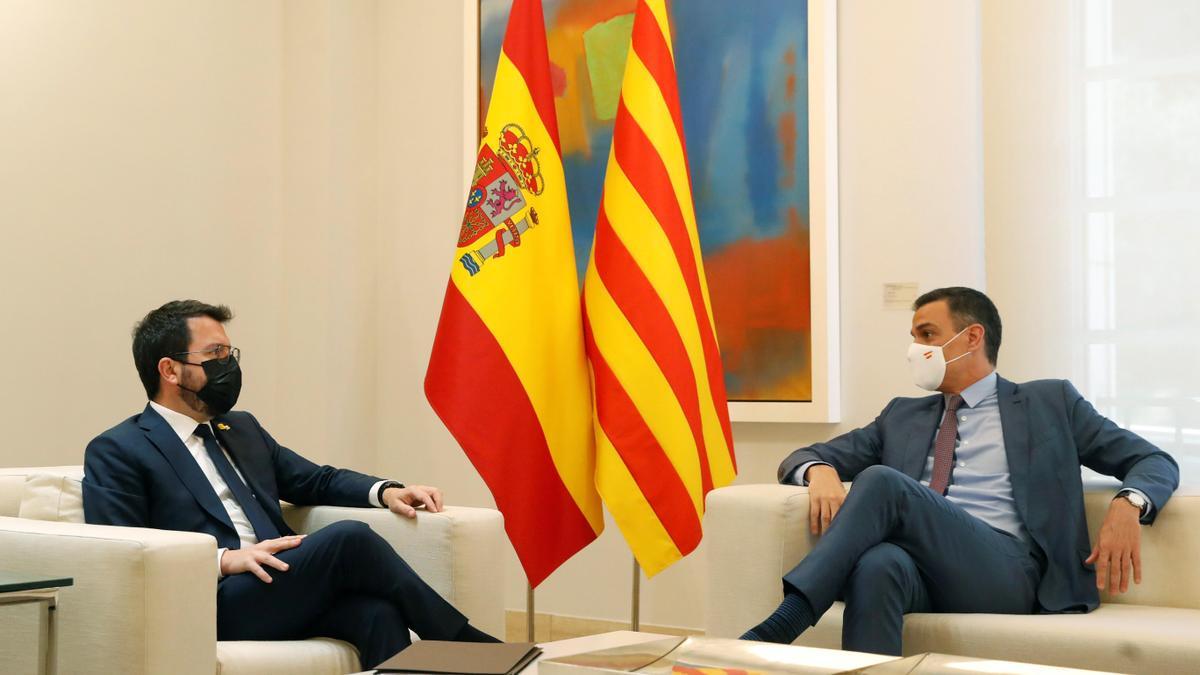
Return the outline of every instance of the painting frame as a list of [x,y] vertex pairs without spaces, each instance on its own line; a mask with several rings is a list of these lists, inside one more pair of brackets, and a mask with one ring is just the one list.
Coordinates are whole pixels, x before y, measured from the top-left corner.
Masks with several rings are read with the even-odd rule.
[[[837,0],[808,0],[809,178],[810,210],[809,215],[812,397],[809,401],[729,401],[730,420],[736,423],[834,423],[841,422],[838,197],[837,60]],[[481,0],[465,0],[463,30],[463,185],[467,184],[474,170],[480,130],[480,73]]]

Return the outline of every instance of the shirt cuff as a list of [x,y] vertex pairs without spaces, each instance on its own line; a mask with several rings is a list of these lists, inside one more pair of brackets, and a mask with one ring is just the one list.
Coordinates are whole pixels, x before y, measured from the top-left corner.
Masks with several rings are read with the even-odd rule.
[[1136,494],[1145,500],[1145,506],[1142,511],[1139,519],[1141,523],[1146,523],[1154,513],[1155,506],[1145,493],[1135,488],[1122,488],[1119,492],[1130,492]]
[[790,481],[793,484],[808,487],[808,482],[803,478],[809,468],[815,465],[833,466],[828,463],[823,461],[816,460],[805,463],[798,468],[791,474]]
[[389,482],[386,480],[382,480],[375,483],[370,489],[368,497],[368,502],[373,506],[379,508],[383,508],[385,505],[380,502],[379,498],[379,489],[384,483]]
[[224,553],[229,549],[225,548],[218,548],[217,551],[216,561],[217,563],[217,578],[220,579],[224,577],[221,570],[221,563]]

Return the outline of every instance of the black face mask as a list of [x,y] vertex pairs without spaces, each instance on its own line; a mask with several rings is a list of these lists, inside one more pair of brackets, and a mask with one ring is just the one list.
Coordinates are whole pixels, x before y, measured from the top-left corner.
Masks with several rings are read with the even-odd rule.
[[223,362],[213,359],[197,364],[189,364],[184,361],[179,361],[188,365],[198,365],[203,368],[208,382],[200,389],[195,391],[179,385],[181,388],[197,395],[206,405],[214,417],[222,415],[230,411],[236,403],[239,396],[242,382],[242,373],[237,359],[230,357]]

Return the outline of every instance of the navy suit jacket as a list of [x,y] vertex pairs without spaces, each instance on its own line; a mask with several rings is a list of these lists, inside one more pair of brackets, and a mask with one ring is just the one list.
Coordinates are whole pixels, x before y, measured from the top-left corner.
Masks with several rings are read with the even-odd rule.
[[[1046,612],[1089,611],[1099,605],[1093,566],[1083,564],[1091,550],[1084,506],[1080,465],[1122,480],[1125,487],[1141,490],[1156,507],[1148,522],[1164,507],[1179,483],[1177,463],[1165,452],[1099,414],[1067,380],[1043,380],[1019,384],[998,377],[997,386],[1003,438],[1017,511],[1037,547],[1044,553],[1047,563],[1038,591],[1039,606]],[[792,452],[779,467],[779,480],[784,483],[795,469],[812,460],[832,464],[843,480],[851,480],[869,465],[884,464],[920,481],[944,408],[943,394],[925,397],[893,399],[873,423],[829,441]]]
[[[215,537],[220,548],[240,548],[241,542],[224,506],[193,456],[162,416],[147,405],[145,410],[99,435],[88,444],[85,452],[83,490],[85,518],[88,523],[153,528],[206,533]],[[251,490],[281,534],[292,534],[283,517],[278,500],[300,505],[370,506],[367,493],[379,478],[328,466],[319,466],[277,443],[249,412],[231,412],[213,420],[214,434],[229,454]]]

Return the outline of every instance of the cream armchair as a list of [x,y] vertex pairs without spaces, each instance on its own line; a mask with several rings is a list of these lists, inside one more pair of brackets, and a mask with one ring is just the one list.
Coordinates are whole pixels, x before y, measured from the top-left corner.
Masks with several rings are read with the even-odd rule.
[[[360,670],[357,652],[346,642],[328,639],[282,642],[217,642],[216,637],[215,539],[203,534],[83,524],[79,485],[81,467],[0,468],[0,570],[74,577],[74,585],[60,592],[56,623],[57,661],[60,673],[187,674],[345,673]],[[421,513],[412,521],[380,509],[285,506],[285,516],[296,532],[312,532],[335,521],[350,519],[365,522],[386,539],[427,582],[483,630],[499,636],[503,633],[503,599],[495,580],[503,577],[503,557],[495,554],[505,546],[501,514],[491,509],[450,507],[440,514]],[[0,616],[0,660],[6,673],[36,668],[36,651],[30,643],[39,627],[35,615]]]
[[[1200,536],[1200,494],[1179,492],[1171,500],[1151,527],[1142,528],[1143,583],[1123,595],[1102,594],[1100,608],[1088,614],[1033,615],[959,614],[913,614],[906,616],[903,639],[906,654],[937,652],[1115,672],[1156,674],[1200,672]],[[704,529],[709,571],[706,630],[709,637],[736,637],[771,613],[782,599],[782,576],[808,554],[816,540],[809,533],[808,488],[782,485],[746,485],[716,489],[708,495]],[[797,640],[798,645],[840,649],[843,604],[838,602],[820,621]],[[1096,486],[1085,493],[1086,516],[1094,538],[1115,491],[1111,486]]]

